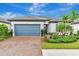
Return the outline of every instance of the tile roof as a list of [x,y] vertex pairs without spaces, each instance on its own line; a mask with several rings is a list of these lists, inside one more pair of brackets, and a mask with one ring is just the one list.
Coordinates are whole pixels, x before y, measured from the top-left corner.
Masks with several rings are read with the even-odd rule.
[[10,24],[10,23],[11,22],[6,19],[0,17],[0,21],[1,23],[5,23]]
[[21,17],[16,17],[8,20],[13,21],[31,21],[29,20],[38,21],[45,21],[53,19],[45,16],[23,16]]
[[70,24],[75,24],[79,23],[79,19],[75,19],[77,20],[73,20],[75,21]]

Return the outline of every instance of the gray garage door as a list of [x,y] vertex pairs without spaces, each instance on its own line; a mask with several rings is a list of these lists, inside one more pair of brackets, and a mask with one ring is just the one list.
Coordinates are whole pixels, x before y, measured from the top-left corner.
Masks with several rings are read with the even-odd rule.
[[40,24],[16,24],[15,27],[15,35],[18,36],[40,36]]

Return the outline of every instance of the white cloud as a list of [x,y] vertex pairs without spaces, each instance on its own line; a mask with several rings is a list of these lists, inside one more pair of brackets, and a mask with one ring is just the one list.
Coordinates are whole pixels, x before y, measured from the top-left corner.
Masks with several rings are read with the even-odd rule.
[[0,17],[7,19],[14,18],[14,17],[23,16],[22,14],[18,14],[10,12],[5,12],[7,13],[0,14]]
[[70,4],[66,4],[69,5],[75,5],[72,3],[68,3]]
[[44,13],[43,7],[44,7],[48,4],[46,3],[33,3],[32,6],[27,10],[31,13],[29,14],[36,15],[41,15],[39,14]]
[[75,5],[75,3],[68,3],[65,5],[71,6]]
[[70,10],[71,10],[72,7],[64,7],[57,9],[48,11],[48,13],[58,13],[56,12],[60,13],[58,12],[64,12]]
[[26,12],[27,12],[26,8],[17,4],[12,3],[10,4],[5,4],[8,5],[21,9]]
[[9,5],[15,7],[22,9],[24,9],[24,10],[26,9],[21,6],[16,4],[11,3],[11,4],[6,3],[8,4],[5,5]]
[[58,11],[64,11],[72,9],[70,8],[65,7],[58,9]]
[[[30,14],[35,15],[42,15],[40,14],[45,13],[47,12],[42,8],[44,7],[49,4],[47,3],[33,3],[33,5],[28,9],[30,13]],[[60,12],[70,10],[73,6],[74,5],[76,4],[72,3],[67,3],[63,5],[65,5],[65,6],[61,8],[53,10],[51,10],[47,11],[48,13],[51,12],[49,13],[54,12]]]
[[72,7],[69,8],[65,7],[61,7],[61,8],[50,10],[46,13],[49,14],[55,17],[56,18],[58,18],[62,16],[63,15],[67,14],[69,10],[70,12],[71,8]]

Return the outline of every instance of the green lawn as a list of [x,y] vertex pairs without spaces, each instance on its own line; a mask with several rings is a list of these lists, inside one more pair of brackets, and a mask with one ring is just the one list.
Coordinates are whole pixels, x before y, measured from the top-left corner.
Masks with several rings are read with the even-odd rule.
[[42,42],[42,48],[45,49],[79,49],[79,39],[77,42],[71,43],[54,43]]

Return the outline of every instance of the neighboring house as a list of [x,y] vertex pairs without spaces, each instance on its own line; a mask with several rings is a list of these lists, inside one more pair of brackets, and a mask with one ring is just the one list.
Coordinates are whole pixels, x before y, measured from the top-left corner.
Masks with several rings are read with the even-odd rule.
[[[48,33],[52,33],[57,32],[56,27],[59,22],[63,22],[59,20],[58,21],[56,20],[51,20],[53,21],[49,21],[48,26]],[[76,34],[77,34],[77,32],[79,29],[79,20],[78,19],[73,22],[67,22],[71,24],[69,25],[71,25],[73,29],[73,33]]]
[[47,25],[49,21],[50,19],[51,21],[51,18],[40,16],[25,16],[23,17],[17,17],[12,19],[8,19],[12,22],[11,23],[13,31],[13,36],[41,36],[41,29],[47,26]]
[[73,28],[73,33],[75,33],[76,34],[79,29],[79,20],[75,20],[75,21],[71,23],[71,25]]
[[0,24],[4,24],[7,25],[8,29],[11,30],[11,23],[8,21],[2,18],[0,18]]

